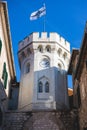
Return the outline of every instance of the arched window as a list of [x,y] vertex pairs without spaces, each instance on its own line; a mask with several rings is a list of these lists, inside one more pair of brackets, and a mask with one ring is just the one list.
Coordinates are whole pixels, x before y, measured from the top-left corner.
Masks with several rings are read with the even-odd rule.
[[58,55],[60,56],[62,52],[62,49],[60,47],[58,50]]
[[43,83],[40,81],[38,85],[38,92],[41,93],[43,92]]
[[48,44],[48,46],[46,46],[46,50],[47,52],[51,52],[51,48]]
[[48,93],[49,93],[49,84],[48,80],[45,84],[45,92]]
[[64,61],[66,59],[67,55],[67,53],[65,51],[63,55]]
[[1,55],[2,43],[1,38],[0,40],[0,53]]
[[39,45],[38,48],[39,52],[43,52],[43,50],[42,45]]
[[25,57],[25,53],[23,52],[20,54],[22,55],[22,59],[26,58]]
[[60,63],[58,63],[58,68],[61,69],[62,69],[62,67]]
[[30,71],[30,63],[27,63],[26,66],[26,72],[24,73],[29,73]]
[[29,47],[27,50],[28,57],[31,53],[31,51]]

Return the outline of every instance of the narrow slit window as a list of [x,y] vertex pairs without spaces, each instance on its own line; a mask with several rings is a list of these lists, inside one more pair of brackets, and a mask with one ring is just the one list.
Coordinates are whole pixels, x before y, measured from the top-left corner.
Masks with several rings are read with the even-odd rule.
[[49,93],[49,82],[46,82],[45,87],[45,92],[48,93]]
[[43,48],[41,44],[38,48],[39,52],[43,52]]
[[41,93],[43,92],[43,83],[41,82],[39,82],[38,88],[38,92]]
[[26,68],[26,73],[29,73],[30,71],[30,63],[27,63]]
[[46,46],[46,50],[47,52],[51,52],[51,47],[50,46]]

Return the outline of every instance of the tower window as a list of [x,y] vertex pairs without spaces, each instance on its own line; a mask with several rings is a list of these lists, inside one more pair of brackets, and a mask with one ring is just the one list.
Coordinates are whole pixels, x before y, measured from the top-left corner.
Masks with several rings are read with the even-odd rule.
[[58,50],[58,55],[61,56],[62,50],[60,47]]
[[28,57],[31,53],[31,51],[29,47],[27,50]]
[[49,82],[46,82],[45,87],[45,92],[48,93],[49,93]]
[[47,52],[51,52],[51,48],[48,44],[48,46],[46,46],[46,50]]
[[67,55],[66,51],[63,55],[64,61],[66,59]]
[[38,92],[41,93],[43,92],[43,85],[41,81],[40,80],[38,87]]
[[58,68],[61,69],[62,69],[61,63],[60,65],[58,62]]
[[0,53],[1,55],[2,43],[1,38],[0,40]]
[[25,57],[25,53],[23,51],[22,53],[21,56],[22,54],[22,59],[26,58]]
[[26,73],[29,73],[30,71],[30,63],[27,63],[26,68]]
[[43,52],[43,49],[41,44],[38,48],[39,52]]

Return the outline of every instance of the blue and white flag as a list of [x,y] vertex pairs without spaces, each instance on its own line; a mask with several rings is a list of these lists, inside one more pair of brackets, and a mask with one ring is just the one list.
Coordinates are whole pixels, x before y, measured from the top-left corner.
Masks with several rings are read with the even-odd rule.
[[35,20],[42,16],[46,14],[46,7],[44,5],[43,7],[36,11],[32,13],[31,12],[30,19],[31,20]]

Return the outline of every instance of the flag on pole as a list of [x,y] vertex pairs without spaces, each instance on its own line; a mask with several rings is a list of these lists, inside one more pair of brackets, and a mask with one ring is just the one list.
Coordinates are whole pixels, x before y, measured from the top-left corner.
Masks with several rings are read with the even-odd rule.
[[44,16],[46,13],[46,9],[45,4],[43,7],[32,13],[31,12],[30,19],[31,20],[35,20],[42,16]]

